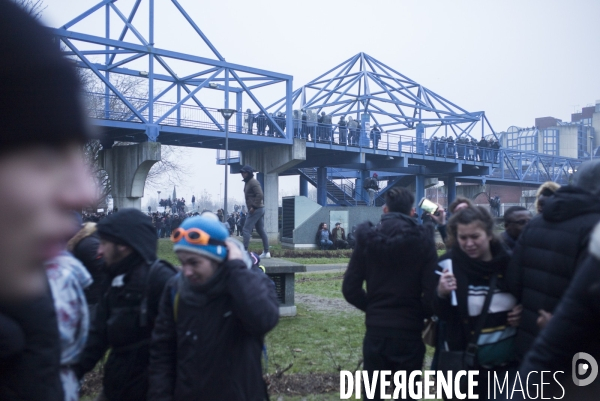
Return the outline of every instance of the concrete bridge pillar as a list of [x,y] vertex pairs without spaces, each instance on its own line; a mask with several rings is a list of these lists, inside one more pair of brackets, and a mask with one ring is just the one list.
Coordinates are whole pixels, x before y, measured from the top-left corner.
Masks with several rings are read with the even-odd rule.
[[418,207],[418,205],[420,201],[425,195],[425,176],[421,175],[416,175],[415,178],[415,205],[417,212],[418,216],[418,220],[421,221],[422,210]]
[[112,188],[111,193],[114,200],[114,204],[115,208],[136,208],[141,210],[141,198],[144,194],[145,183],[148,173],[153,165],[157,162],[161,160],[161,144],[156,142],[145,142],[137,144],[124,146],[116,146],[102,150],[99,158],[101,167],[108,173]]
[[305,176],[301,175],[299,175],[299,195],[302,196],[308,197],[308,186],[309,182]]
[[263,177],[262,183],[264,196],[265,212],[264,223],[269,242],[274,244],[279,242],[278,212],[279,202],[278,183],[279,177],[279,173],[287,170],[306,159],[306,142],[295,138],[292,145],[277,145],[251,149],[242,152],[241,159],[241,164],[250,166],[255,170],[261,172]]

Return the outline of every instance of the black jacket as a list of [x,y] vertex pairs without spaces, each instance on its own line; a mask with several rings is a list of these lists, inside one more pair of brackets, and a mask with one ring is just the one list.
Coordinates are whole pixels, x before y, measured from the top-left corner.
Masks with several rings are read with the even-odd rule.
[[[561,380],[566,396],[562,399],[575,400],[597,400],[600,387],[600,382],[597,378],[592,385],[584,387],[575,387],[571,378],[573,356],[581,351],[590,354],[596,361],[600,361],[600,321],[598,317],[600,313],[600,229],[596,229],[590,245],[591,254],[578,269],[573,279],[556,309],[554,315],[546,327],[535,340],[521,367],[521,377],[526,377],[529,372],[536,371],[562,371],[566,373],[558,376]],[[557,389],[556,397],[559,399],[563,390]]]
[[35,300],[12,305],[0,304],[0,400],[23,401],[63,401],[64,397],[62,385],[59,375],[61,353],[56,315],[50,289],[45,295]]
[[223,263],[209,282],[194,289],[185,284],[185,278],[178,275],[170,280],[163,293],[159,315],[152,339],[149,401],[201,400],[206,401],[216,400],[257,401],[266,399],[266,387],[262,378],[261,353],[264,335],[277,325],[279,315],[278,304],[273,284],[264,273],[247,269],[242,260]]
[[517,354],[521,357],[527,352],[539,331],[536,323],[540,309],[553,313],[572,278],[578,265],[585,259],[591,230],[600,219],[600,203],[598,198],[581,189],[573,187],[562,187],[545,204],[542,216],[537,216],[528,223],[520,237],[514,252],[513,259],[507,272],[510,289],[524,307],[517,337]]
[[[437,262],[437,255],[431,226],[418,225],[415,220],[401,213],[387,213],[382,216],[380,223],[376,226],[369,222],[361,224],[356,231],[356,245],[343,281],[342,291],[346,300],[359,309],[366,312],[366,327],[384,328],[399,332],[404,331],[419,333],[423,327],[423,319],[432,315],[431,300],[437,280],[435,273]],[[367,291],[363,290],[363,284],[366,280]]]
[[[111,349],[108,359],[104,367],[103,390],[110,401],[127,401],[146,400],[148,381],[149,347],[151,334],[158,311],[158,304],[165,284],[175,273],[175,269],[166,262],[160,262],[151,270],[149,264],[136,253],[119,263],[128,269],[124,276],[116,275],[98,307],[95,320],[91,325],[88,341],[79,363],[75,367],[75,371],[79,377],[94,368],[97,362],[102,359],[109,348]],[[147,298],[147,313],[141,313],[142,303]],[[119,266],[112,268],[119,270]]]

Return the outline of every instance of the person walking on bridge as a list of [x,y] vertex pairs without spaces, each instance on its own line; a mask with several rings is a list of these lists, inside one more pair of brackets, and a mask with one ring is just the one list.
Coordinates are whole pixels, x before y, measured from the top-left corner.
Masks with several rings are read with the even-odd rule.
[[253,227],[255,227],[262,240],[264,252],[260,256],[261,259],[270,257],[268,238],[264,229],[264,216],[265,210],[263,201],[264,197],[260,183],[254,177],[252,166],[245,165],[241,168],[240,172],[245,183],[244,191],[248,213],[243,230],[243,245],[247,251]]

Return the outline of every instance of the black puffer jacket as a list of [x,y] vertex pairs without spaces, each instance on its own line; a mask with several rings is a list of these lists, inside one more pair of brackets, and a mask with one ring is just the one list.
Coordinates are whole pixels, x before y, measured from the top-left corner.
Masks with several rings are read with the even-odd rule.
[[[590,245],[590,255],[578,269],[547,327],[538,336],[526,356],[521,368],[521,377],[526,377],[529,372],[536,371],[562,371],[566,373],[557,376],[565,389],[556,388],[555,394],[544,393],[548,397],[552,395],[559,399],[563,392],[567,395],[561,399],[576,400],[597,400],[600,389],[600,380],[596,379],[592,385],[581,387],[574,386],[571,376],[573,356],[581,351],[590,354],[596,361],[600,361],[600,301],[600,224],[594,231]],[[540,382],[537,377],[532,383]]]
[[79,377],[91,370],[110,347],[111,351],[104,368],[104,391],[109,401],[145,401],[148,385],[149,345],[152,331],[158,311],[158,304],[165,284],[177,272],[170,264],[161,261],[156,263],[157,236],[149,218],[139,211],[132,209],[124,209],[100,221],[97,226],[99,236],[112,242],[129,246],[135,251],[121,261],[106,267],[111,283],[98,306],[95,319],[91,325],[88,341],[79,363],[73,368]]
[[266,387],[262,378],[261,353],[264,335],[277,325],[279,315],[278,304],[273,283],[264,273],[247,269],[243,262],[235,260],[222,264],[215,275],[206,284],[192,289],[180,274],[169,281],[162,296],[159,315],[152,339],[149,401],[225,400],[248,401],[262,401],[266,399]]
[[[424,318],[432,315],[431,305],[432,297],[437,281],[435,273],[437,262],[437,255],[433,238],[433,227],[418,225],[415,220],[401,213],[387,213],[382,216],[380,223],[376,226],[369,222],[361,224],[356,231],[356,245],[343,281],[342,291],[346,300],[357,308],[366,312],[366,327],[397,329],[416,333],[422,331]],[[367,291],[362,290],[364,280],[367,285]]]
[[53,300],[49,288],[45,295],[35,300],[12,305],[4,304],[0,305],[0,400],[23,401],[63,401],[64,397],[62,385],[59,375],[61,354],[58,329]]
[[570,282],[579,264],[585,259],[591,230],[600,219],[600,200],[582,189],[567,186],[560,188],[552,198],[546,201],[542,216],[537,216],[531,220],[520,237],[507,273],[510,289],[524,307],[517,337],[517,354],[520,358],[527,352],[539,332],[536,322],[541,309],[553,313]]
[[[86,347],[75,370],[79,377],[91,370],[110,347],[111,351],[105,365],[103,382],[105,395],[112,401],[145,401],[148,385],[149,345],[152,331],[158,311],[158,304],[165,284],[175,273],[175,269],[166,262],[161,262],[150,271],[150,266],[137,255],[137,253],[122,261],[133,266],[120,281],[120,276],[115,279],[104,296],[97,309],[95,321],[92,323]],[[145,321],[141,314],[142,300],[147,297],[147,311]]]

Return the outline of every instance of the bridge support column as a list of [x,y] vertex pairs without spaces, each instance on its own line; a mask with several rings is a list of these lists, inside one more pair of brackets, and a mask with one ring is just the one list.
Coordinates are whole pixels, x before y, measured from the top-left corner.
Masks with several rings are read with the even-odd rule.
[[425,176],[421,175],[416,175],[415,178],[416,178],[415,183],[415,202],[416,202],[415,206],[417,210],[418,218],[418,219],[421,223],[421,218],[422,212],[420,208],[418,208],[418,204],[420,201],[425,195]]
[[279,184],[278,186],[279,173],[287,170],[306,159],[306,143],[301,140],[295,139],[292,145],[282,145],[268,146],[260,148],[250,149],[242,152],[241,159],[242,165],[248,165],[257,171],[260,171],[257,178],[263,187],[265,211],[264,223],[269,242],[274,244],[279,242],[278,207],[279,209]]
[[456,198],[456,178],[453,176],[451,176],[446,179],[445,178],[444,182],[447,187],[447,199],[448,207]]
[[317,203],[322,206],[327,206],[327,167],[318,167],[317,170]]
[[308,181],[303,175],[299,175],[299,195],[302,196],[308,197],[308,186],[309,182]]
[[101,167],[108,173],[112,188],[111,193],[114,200],[114,204],[115,208],[136,208],[141,210],[141,198],[144,194],[145,182],[149,171],[154,164],[161,160],[161,144],[156,142],[145,142],[139,144],[124,146],[116,146],[109,149],[102,150],[99,158]]

